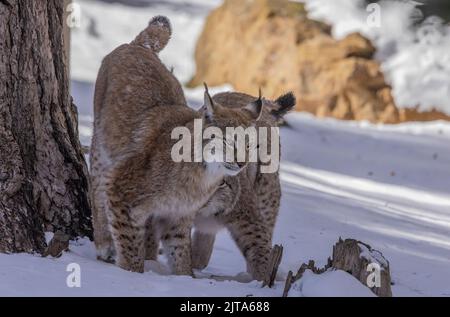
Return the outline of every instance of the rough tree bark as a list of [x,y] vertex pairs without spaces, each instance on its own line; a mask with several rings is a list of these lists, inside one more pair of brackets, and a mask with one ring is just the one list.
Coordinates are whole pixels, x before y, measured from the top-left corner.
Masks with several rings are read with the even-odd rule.
[[69,93],[69,80],[65,61],[63,28],[64,22],[64,1],[58,0],[33,1],[29,0],[0,0],[0,252],[43,252],[45,247],[44,231],[63,232],[71,237],[80,236],[91,236],[90,209],[88,197],[88,186],[87,169],[78,137],[77,112]]

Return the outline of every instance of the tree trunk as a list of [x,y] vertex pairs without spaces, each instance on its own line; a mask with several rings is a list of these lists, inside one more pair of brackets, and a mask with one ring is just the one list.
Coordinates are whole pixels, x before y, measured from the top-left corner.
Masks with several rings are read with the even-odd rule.
[[88,197],[88,187],[87,168],[78,138],[77,111],[70,98],[63,34],[64,0],[0,0],[0,252],[42,252],[45,247],[44,231],[63,232],[71,237],[80,236],[91,236],[90,207]]

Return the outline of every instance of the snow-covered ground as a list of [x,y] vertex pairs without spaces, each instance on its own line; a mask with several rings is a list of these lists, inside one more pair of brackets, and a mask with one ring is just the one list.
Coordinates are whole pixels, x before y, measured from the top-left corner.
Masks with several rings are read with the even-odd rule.
[[[287,116],[288,126],[281,129],[282,145],[281,175],[283,195],[280,215],[275,232],[274,243],[282,243],[285,249],[281,269],[281,278],[290,270],[297,270],[300,264],[313,258],[319,267],[324,265],[339,237],[360,239],[378,250],[390,261],[394,296],[450,296],[450,123],[441,122],[400,124],[394,126],[352,122],[342,122],[331,119],[319,120],[307,114],[293,113]],[[26,255],[0,255],[0,295],[115,296],[281,296],[285,282],[280,278],[273,289],[262,288],[258,282],[240,283],[246,266],[243,258],[227,233],[223,232],[219,235],[210,264],[203,272],[197,272],[197,278],[169,276],[163,258],[158,263],[147,263],[145,274],[128,273],[114,266],[97,261],[93,244],[86,240],[73,241],[68,252],[58,259]],[[170,46],[164,51],[162,59],[169,66],[175,66],[175,74],[185,83],[193,73],[194,67],[192,55],[196,39],[208,11],[221,2],[214,0],[181,0],[159,1],[151,7],[132,8],[83,0],[76,0],[83,8],[84,25],[74,32],[72,59],[72,91],[80,113],[80,137],[83,144],[89,144],[91,135],[93,82],[102,56],[122,42],[128,42],[147,22],[152,15],[167,14],[174,24],[175,34]],[[336,271],[317,276],[308,271],[292,291],[290,296],[371,296],[371,292],[347,273]],[[81,269],[81,288],[67,288],[67,265],[77,263]],[[201,102],[202,89],[185,90],[190,104],[198,106]],[[215,90],[231,89],[224,86]]]
[[[314,259],[321,267],[332,253],[331,247],[339,237],[360,239],[381,251],[390,262],[394,285],[392,287],[394,296],[450,296],[450,140],[450,123],[403,124],[398,126],[376,126],[368,124],[340,122],[333,120],[318,120],[308,115],[293,113],[288,116],[289,127],[282,128],[282,161],[281,172],[283,194],[280,216],[276,227],[274,242],[283,244],[285,250],[281,268],[283,275],[289,270],[296,270],[301,263]],[[202,272],[198,272],[199,279],[169,276],[162,257],[160,266],[148,262],[148,272],[141,274],[130,273],[96,260],[93,244],[85,240],[72,243],[70,252],[57,259],[43,258],[26,255],[0,255],[0,295],[52,295],[73,296],[90,295],[154,296],[280,296],[283,291],[284,281],[278,281],[274,289],[262,289],[258,282],[244,283],[207,278],[212,275],[233,276],[245,271],[245,262],[227,232],[219,234],[210,265]],[[345,272],[330,272],[319,277],[309,272],[292,291],[291,296],[324,296],[328,295],[359,296],[372,295],[366,288]],[[65,281],[69,274],[66,270],[69,263],[78,263],[81,267],[81,288],[68,288]]]

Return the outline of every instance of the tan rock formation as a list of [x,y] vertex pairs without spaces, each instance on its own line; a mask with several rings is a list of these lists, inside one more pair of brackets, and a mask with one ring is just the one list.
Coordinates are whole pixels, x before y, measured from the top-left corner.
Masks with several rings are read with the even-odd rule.
[[255,95],[260,87],[266,97],[273,98],[289,90],[293,91],[298,99],[297,110],[311,112],[320,117],[330,116],[342,119],[367,120],[372,122],[395,123],[413,116],[402,111],[402,117],[395,105],[390,88],[386,83],[378,62],[372,59],[375,49],[369,40],[357,33],[352,34],[341,40],[334,40],[330,33],[331,28],[326,24],[309,19],[303,5],[285,0],[225,0],[222,6],[213,11],[209,16],[197,45],[196,53],[197,73],[188,85],[197,86],[206,81],[210,85],[232,84],[236,90]]

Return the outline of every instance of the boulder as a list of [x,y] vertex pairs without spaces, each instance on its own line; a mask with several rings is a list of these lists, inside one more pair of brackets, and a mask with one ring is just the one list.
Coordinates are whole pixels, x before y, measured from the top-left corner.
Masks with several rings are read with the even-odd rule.
[[399,109],[400,117],[400,121],[404,122],[411,121],[428,121],[441,120],[450,121],[450,116],[447,115],[434,109],[429,111],[418,111],[417,108],[405,108],[403,109]]
[[331,35],[331,26],[309,19],[303,4],[284,0],[225,0],[221,6],[210,13],[196,47],[195,58],[198,70],[188,86],[195,87],[205,82],[212,86],[229,83],[238,91],[256,96],[260,86],[265,97],[273,98],[288,91],[293,91],[299,100],[295,110],[310,112],[320,117],[328,116],[349,120],[367,120],[371,122],[396,123],[409,116],[400,114],[394,103],[390,87],[386,82],[378,62],[373,59],[375,48],[369,40],[358,33],[351,34],[341,40],[334,39]]

